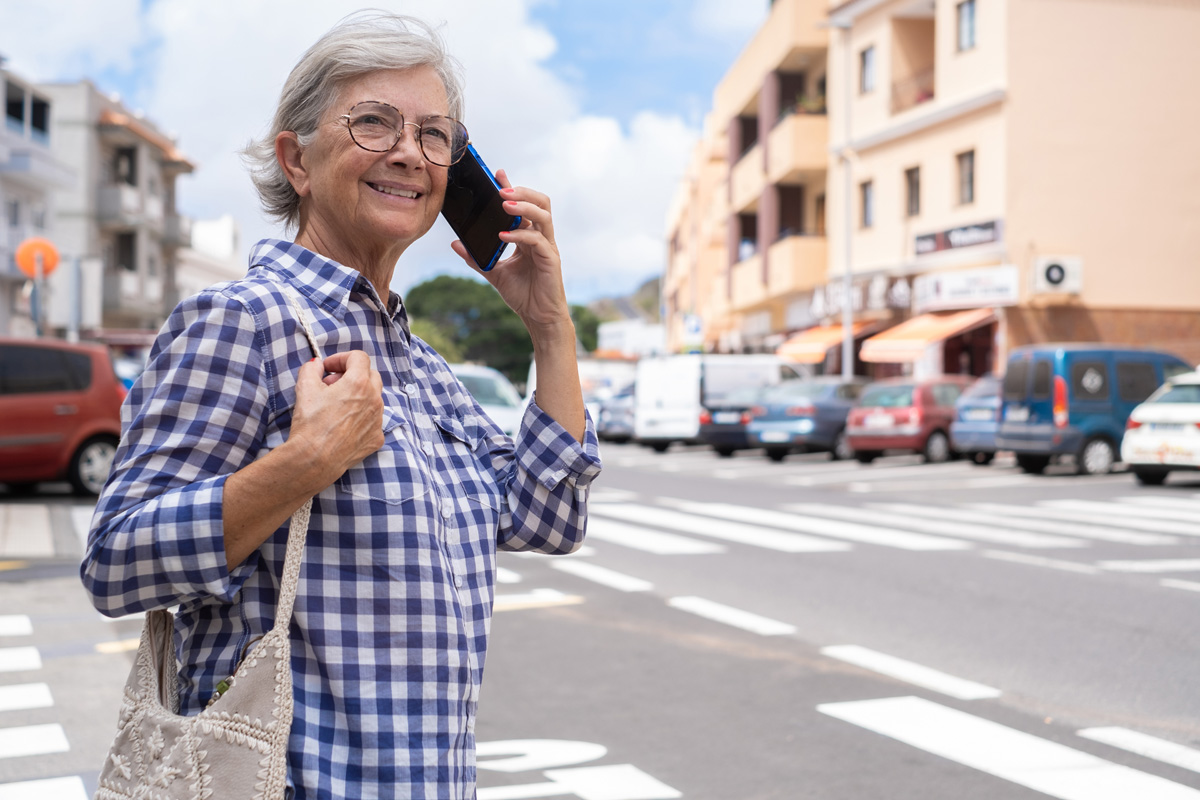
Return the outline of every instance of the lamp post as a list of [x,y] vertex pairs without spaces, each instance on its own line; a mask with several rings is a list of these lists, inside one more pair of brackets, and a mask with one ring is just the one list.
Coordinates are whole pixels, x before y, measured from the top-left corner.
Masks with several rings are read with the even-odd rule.
[[852,294],[853,280],[851,255],[853,216],[852,181],[850,154],[851,129],[852,69],[852,55],[850,43],[850,21],[845,19],[829,19],[821,26],[840,30],[843,53],[843,139],[838,151],[843,175],[843,257],[844,261],[842,295],[842,380],[847,383],[854,378],[854,347]]

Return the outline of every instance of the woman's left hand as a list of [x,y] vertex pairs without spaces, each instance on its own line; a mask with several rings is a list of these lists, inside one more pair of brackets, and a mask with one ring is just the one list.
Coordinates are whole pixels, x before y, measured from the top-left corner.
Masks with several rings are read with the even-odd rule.
[[502,188],[501,194],[506,212],[522,218],[520,228],[499,234],[502,241],[515,245],[515,251],[486,273],[479,269],[460,241],[455,241],[452,246],[456,253],[485,278],[499,293],[509,307],[521,318],[533,336],[543,329],[554,329],[571,322],[562,276],[560,255],[554,240],[554,231],[549,198],[545,195],[525,187],[513,187],[504,170],[498,170],[496,177]]

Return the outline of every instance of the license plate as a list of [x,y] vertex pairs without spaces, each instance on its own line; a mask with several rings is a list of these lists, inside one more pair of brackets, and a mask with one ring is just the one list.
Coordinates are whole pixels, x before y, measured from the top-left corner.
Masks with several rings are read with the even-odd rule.
[[790,441],[790,434],[785,431],[764,431],[759,434],[760,441],[767,443],[780,443]]
[[1005,419],[1009,421],[1018,422],[1024,422],[1028,420],[1029,416],[1029,411],[1028,407],[1014,406],[1006,407],[1005,414]]
[[1150,430],[1166,432],[1182,432],[1187,426],[1183,423],[1150,423],[1148,426]]
[[986,408],[967,409],[964,413],[964,419],[968,421],[988,421],[994,419],[994,411]]
[[714,423],[721,424],[735,424],[740,422],[741,418],[741,414],[737,412],[719,412],[714,414],[712,418]]
[[864,427],[871,428],[888,428],[893,426],[894,422],[892,416],[886,413],[880,414],[869,414],[864,420]]

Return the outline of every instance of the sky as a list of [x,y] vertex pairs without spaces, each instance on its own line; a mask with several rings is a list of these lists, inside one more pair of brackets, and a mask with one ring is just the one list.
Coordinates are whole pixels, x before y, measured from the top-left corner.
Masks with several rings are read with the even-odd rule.
[[[769,0],[376,0],[374,7],[415,15],[438,27],[466,74],[466,124],[480,153],[493,169],[504,168],[515,182],[550,195],[569,300],[580,303],[629,292],[663,271],[667,213],[720,79],[766,17]],[[74,81],[85,77],[174,136],[197,170],[177,183],[178,206],[184,215],[202,219],[232,214],[241,227],[243,250],[261,237],[286,235],[282,228],[262,215],[237,151],[266,130],[284,80],[302,52],[342,17],[365,6],[340,0],[0,0],[0,53],[9,59],[5,67],[32,81]],[[449,246],[455,236],[442,219],[401,258],[392,287],[400,292],[437,274],[471,275]]]

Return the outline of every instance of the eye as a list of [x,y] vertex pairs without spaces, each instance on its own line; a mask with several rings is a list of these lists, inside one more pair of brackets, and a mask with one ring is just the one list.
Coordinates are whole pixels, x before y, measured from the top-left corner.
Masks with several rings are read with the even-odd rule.
[[355,125],[377,126],[385,126],[389,123],[380,116],[373,114],[366,114],[355,119]]
[[421,129],[423,139],[427,139],[430,141],[440,143],[449,143],[451,137],[449,132],[444,127],[436,126],[428,126]]

